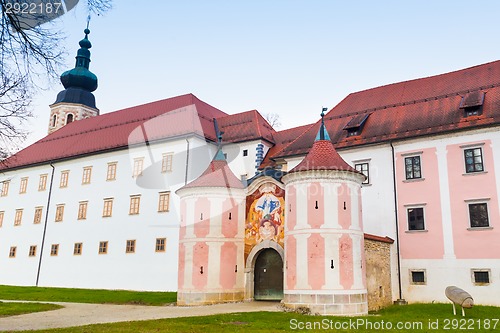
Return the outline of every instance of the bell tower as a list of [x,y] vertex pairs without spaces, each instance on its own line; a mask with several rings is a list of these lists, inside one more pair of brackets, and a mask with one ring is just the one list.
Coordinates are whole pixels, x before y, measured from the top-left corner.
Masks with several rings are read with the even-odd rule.
[[67,71],[62,74],[60,79],[65,89],[58,93],[56,100],[50,107],[51,110],[48,131],[49,134],[61,128],[71,122],[99,115],[99,111],[96,107],[95,98],[92,92],[96,90],[98,85],[97,76],[89,70],[90,58],[90,52],[89,50],[92,46],[88,38],[90,31],[88,27],[84,30],[85,36],[79,43],[80,48],[77,52],[75,68]]

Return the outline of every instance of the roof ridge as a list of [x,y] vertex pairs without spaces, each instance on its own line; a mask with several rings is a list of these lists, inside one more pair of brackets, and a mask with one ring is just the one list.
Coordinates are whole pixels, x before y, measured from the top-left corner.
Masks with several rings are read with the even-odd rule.
[[[308,126],[297,138],[291,141],[274,154],[275,156],[278,155],[288,147],[298,140],[299,139],[315,125],[319,122],[320,121],[307,125],[302,125],[305,126],[303,127]],[[274,158],[272,156],[271,158],[274,162]],[[302,127],[300,126],[296,127],[294,127],[297,128]],[[290,129],[294,129],[294,128],[290,128]]]
[[[58,136],[54,138],[50,138],[51,135],[49,135],[39,140],[39,141],[44,142],[50,142],[69,137],[77,136],[77,135],[95,132],[106,129],[121,126],[126,124],[130,124],[140,122],[162,116],[166,113],[174,112],[180,109],[182,109],[196,104],[190,104],[180,108],[174,109],[161,114],[152,116],[144,117],[112,124],[104,126],[93,127],[87,130],[77,132],[73,132],[69,134],[65,135]],[[96,119],[94,118],[88,118],[77,121],[79,122],[86,121],[88,119]],[[209,118],[199,114],[200,117],[210,120]],[[115,112],[119,112],[122,110],[114,111]],[[74,122],[70,124],[77,123],[78,122]],[[114,113],[112,112],[107,114]]]
[[[434,96],[420,99],[388,104],[379,106],[372,108],[362,110],[348,113],[344,113],[337,115],[329,115],[334,111],[336,107],[332,108],[325,117],[326,120],[329,120],[343,118],[361,114],[383,110],[390,108],[412,104],[416,104],[423,103],[427,102],[431,100],[437,100],[450,97],[451,96],[459,96],[462,94],[470,93],[471,92],[500,87],[500,82],[492,84],[485,86],[481,86],[470,89],[458,91],[442,95]],[[353,93],[348,95],[353,95],[364,91]],[[409,81],[400,82],[400,83],[405,83]],[[341,101],[336,105],[340,105]],[[371,88],[376,89],[381,87]]]

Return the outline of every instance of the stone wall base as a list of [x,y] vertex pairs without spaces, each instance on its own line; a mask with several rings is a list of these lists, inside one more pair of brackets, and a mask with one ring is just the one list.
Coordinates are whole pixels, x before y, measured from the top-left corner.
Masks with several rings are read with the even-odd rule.
[[368,314],[367,293],[355,294],[289,294],[285,293],[283,301],[285,307],[293,309],[304,308],[308,308],[312,314],[329,315],[356,316]]
[[183,292],[179,291],[177,294],[177,305],[184,306],[208,305],[210,304],[225,303],[243,301],[244,299],[244,291],[230,292],[211,292],[207,293],[201,292]]

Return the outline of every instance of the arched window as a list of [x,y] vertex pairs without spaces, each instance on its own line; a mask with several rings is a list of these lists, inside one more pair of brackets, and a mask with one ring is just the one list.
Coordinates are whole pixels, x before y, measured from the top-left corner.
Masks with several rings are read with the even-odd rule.
[[71,123],[73,120],[73,114],[69,114],[67,115],[66,124],[67,124]]
[[57,116],[55,115],[53,115],[52,122],[52,127],[55,127],[56,125]]

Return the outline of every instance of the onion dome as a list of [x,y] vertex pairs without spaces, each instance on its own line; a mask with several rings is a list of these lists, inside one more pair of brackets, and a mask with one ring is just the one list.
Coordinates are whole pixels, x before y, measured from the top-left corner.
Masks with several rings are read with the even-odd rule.
[[80,48],[77,52],[75,68],[74,68],[63,73],[60,78],[61,82],[65,89],[58,94],[56,102],[54,104],[62,102],[81,104],[96,108],[95,103],[95,98],[92,93],[98,86],[98,80],[96,75],[89,70],[90,58],[91,54],[89,50],[92,46],[92,45],[88,38],[90,31],[87,27],[84,31],[85,37],[79,42]]

